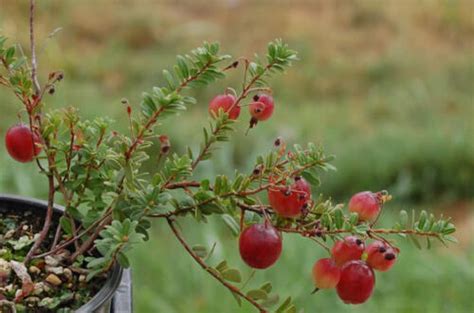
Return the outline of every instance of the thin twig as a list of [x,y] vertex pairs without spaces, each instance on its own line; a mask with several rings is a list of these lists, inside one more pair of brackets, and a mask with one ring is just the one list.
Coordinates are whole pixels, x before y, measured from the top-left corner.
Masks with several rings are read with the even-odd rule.
[[35,0],[30,0],[30,14],[29,25],[30,37],[31,59],[31,63],[32,67],[31,72],[31,76],[33,83],[35,91],[36,96],[40,96],[41,88],[38,80],[37,73],[37,69],[38,65],[36,55],[35,39],[34,28],[34,18],[35,4]]
[[174,224],[174,220],[173,222],[169,217],[167,221],[173,233],[180,243],[195,261],[207,272],[227,288],[235,295],[240,297],[244,299],[258,309],[260,313],[267,313],[268,311],[256,301],[249,297],[245,294],[237,287],[227,282],[222,278],[209,266],[197,255],[194,252],[185,240]]
[[48,175],[49,188],[48,201],[48,205],[43,227],[38,238],[34,243],[27,255],[24,261],[25,265],[30,261],[36,251],[47,237],[51,223],[53,213],[54,199],[55,190],[54,181],[54,176],[51,174]]

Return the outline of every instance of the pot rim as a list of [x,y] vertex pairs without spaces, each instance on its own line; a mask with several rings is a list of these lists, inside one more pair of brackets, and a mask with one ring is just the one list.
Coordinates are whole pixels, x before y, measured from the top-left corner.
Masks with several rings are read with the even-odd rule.
[[[122,279],[123,268],[117,263],[116,263],[108,274],[108,276],[104,284],[100,289],[90,300],[75,311],[77,313],[88,313],[93,312],[101,308],[107,301],[111,300],[117,289]],[[31,206],[32,211],[36,208],[47,208],[47,202],[33,198],[7,194],[0,194],[0,203],[22,204]],[[62,214],[65,210],[63,206],[54,204],[54,211],[56,215]]]

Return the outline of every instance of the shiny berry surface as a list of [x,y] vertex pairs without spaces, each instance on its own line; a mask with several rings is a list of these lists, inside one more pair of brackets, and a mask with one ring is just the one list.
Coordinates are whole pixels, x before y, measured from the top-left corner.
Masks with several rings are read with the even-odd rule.
[[258,121],[261,120],[261,115],[262,117],[265,107],[265,105],[261,102],[253,102],[249,105],[249,109],[250,115]]
[[366,263],[372,268],[376,270],[384,272],[389,270],[393,266],[396,261],[398,251],[386,243],[381,241],[375,241],[366,248],[367,258]]
[[365,221],[373,221],[378,215],[381,209],[381,205],[378,197],[376,193],[373,193],[369,191],[363,191],[365,192],[360,192],[354,195],[351,199],[349,203],[349,211],[358,213],[360,220]]
[[362,240],[354,236],[348,236],[342,240],[336,241],[331,251],[333,258],[338,266],[342,266],[347,262],[353,260],[359,260],[364,252],[365,246]]
[[335,263],[333,259],[329,258],[324,258],[317,261],[314,265],[312,271],[312,276],[316,287],[320,289],[324,289],[335,288],[339,282],[341,271],[339,267]]
[[18,161],[23,163],[32,161],[41,151],[40,147],[35,144],[40,142],[40,141],[37,135],[32,133],[30,129],[26,125],[21,124],[10,127],[7,132],[5,138],[5,144],[8,152],[12,158]]
[[263,121],[267,120],[272,116],[274,109],[274,102],[273,98],[269,95],[265,94],[259,94],[254,97],[254,102],[250,104],[249,109],[250,113],[255,119],[259,121]]
[[239,250],[242,258],[246,264],[253,268],[260,269],[264,269],[270,267],[277,261],[281,254],[282,248],[282,239],[278,231],[269,223],[265,223],[261,224],[255,224],[247,228],[241,233],[239,241]]
[[338,295],[342,301],[348,304],[361,304],[368,300],[372,293],[375,283],[375,276],[373,270],[363,261],[358,260],[356,261],[351,261],[345,264],[341,269],[341,274],[339,282],[336,287]]
[[238,118],[241,110],[240,106],[235,105],[236,100],[233,95],[223,94],[225,95],[218,95],[213,98],[209,104],[209,113],[213,116],[217,115],[220,109],[227,113],[230,119],[234,120]]
[[311,191],[310,186],[302,177],[296,177],[294,183],[290,186],[280,186],[268,189],[268,196],[269,202],[274,211],[281,216],[291,218],[300,216],[304,208],[307,204],[311,197]]

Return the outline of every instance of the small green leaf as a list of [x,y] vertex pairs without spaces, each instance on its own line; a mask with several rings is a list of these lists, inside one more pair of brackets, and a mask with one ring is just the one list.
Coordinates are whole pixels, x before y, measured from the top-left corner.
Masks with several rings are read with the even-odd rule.
[[240,227],[239,225],[233,217],[228,214],[224,214],[223,216],[222,214],[222,218],[225,223],[232,232],[235,237],[239,236],[240,232]]
[[267,308],[270,307],[271,307],[278,303],[279,299],[279,298],[278,294],[271,294],[273,295],[269,295],[267,299],[262,302],[261,303],[262,306]]
[[334,210],[334,219],[335,225],[337,229],[341,229],[343,226],[344,222],[344,218],[342,210],[338,208],[339,209]]
[[255,289],[247,292],[247,296],[253,299],[254,300],[265,300],[269,297],[268,296],[267,292],[261,289]]
[[278,308],[275,313],[285,313],[287,309],[289,309],[292,304],[292,298],[290,297],[288,297]]
[[448,235],[444,235],[443,238],[444,239],[447,241],[454,243],[458,243],[458,241],[455,237]]
[[129,268],[130,267],[130,263],[128,258],[124,253],[120,252],[117,255],[117,260],[121,266],[125,268]]
[[241,274],[239,270],[233,268],[229,268],[221,272],[223,278],[226,280],[234,282],[239,283],[242,281]]
[[264,283],[262,286],[261,285],[259,289],[261,289],[267,292],[268,293],[270,293],[271,292],[273,287],[272,286],[271,282],[268,282]]
[[364,235],[366,234],[369,229],[369,226],[366,224],[361,224],[354,227],[354,231],[359,234]]
[[442,231],[442,232],[444,235],[448,235],[455,232],[456,231],[456,227],[452,223],[448,223],[444,228]]
[[62,215],[59,221],[62,229],[67,235],[71,235],[72,233],[72,226],[70,221],[67,217],[63,216]]
[[422,249],[421,245],[416,237],[417,236],[411,235],[407,236],[410,238],[413,243],[418,249]]
[[215,268],[217,271],[221,272],[228,268],[227,262],[228,261],[224,260],[218,264]]
[[399,214],[400,222],[401,227],[404,228],[407,226],[408,220],[408,215],[407,211],[403,210],[401,210]]
[[198,244],[192,247],[193,252],[201,258],[205,258],[207,255],[207,248],[205,246]]
[[356,225],[358,222],[358,214],[357,212],[354,212],[350,213],[349,221],[351,225]]
[[231,292],[233,297],[236,301],[237,302],[239,307],[243,306],[242,305],[242,301],[240,295],[237,294],[233,292]]

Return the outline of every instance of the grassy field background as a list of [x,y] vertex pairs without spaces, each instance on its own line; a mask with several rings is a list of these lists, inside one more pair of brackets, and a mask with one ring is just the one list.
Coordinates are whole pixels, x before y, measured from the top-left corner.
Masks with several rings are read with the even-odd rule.
[[[343,305],[331,291],[311,296],[310,267],[323,252],[301,238],[285,237],[283,257],[273,269],[257,273],[255,281],[273,280],[279,293],[295,295],[296,303],[307,312],[393,312],[400,313],[436,312],[473,313],[474,277],[474,210],[474,99],[474,3],[470,1],[288,1],[153,1],[149,0],[119,1],[106,0],[60,1],[38,0],[38,27],[40,47],[40,71],[43,76],[50,70],[63,69],[67,77],[47,103],[53,107],[79,106],[84,117],[108,115],[115,119],[117,129],[126,128],[126,119],[120,99],[125,96],[137,107],[142,92],[162,82],[161,70],[173,63],[176,54],[185,52],[205,41],[220,41],[225,51],[235,56],[264,52],[268,41],[280,36],[300,52],[300,61],[285,75],[272,80],[277,109],[273,119],[245,136],[246,123],[242,122],[234,136],[236,144],[228,145],[217,153],[213,161],[203,163],[198,172],[199,176],[233,172],[234,168],[249,170],[256,155],[268,149],[276,136],[284,136],[289,143],[313,141],[324,145],[327,152],[336,154],[337,172],[323,178],[323,185],[317,190],[344,203],[354,191],[389,189],[397,201],[388,205],[382,222],[387,223],[400,208],[422,208],[453,216],[459,227],[459,244],[449,249],[437,247],[430,251],[420,251],[404,243],[398,263],[391,272],[377,276],[377,289],[370,302],[357,307]],[[238,308],[231,295],[195,266],[162,223],[155,223],[153,239],[134,252],[134,297],[136,312],[252,312],[249,307]],[[187,144],[197,147],[200,140],[200,128],[207,120],[207,104],[213,95],[238,82],[241,73],[232,73],[226,81],[197,92],[198,104],[177,118],[171,119],[163,125],[179,152]],[[32,165],[19,165],[10,159],[0,144],[0,192],[44,197],[45,183]],[[238,256],[236,241],[219,222],[213,221],[204,227],[186,220],[186,234],[195,243],[218,243],[214,263],[225,257],[240,267],[244,267]],[[0,31],[27,47],[27,1],[0,0]],[[16,119],[20,106],[6,90],[0,90],[0,136]],[[48,35],[59,26],[60,31],[47,40]]]

